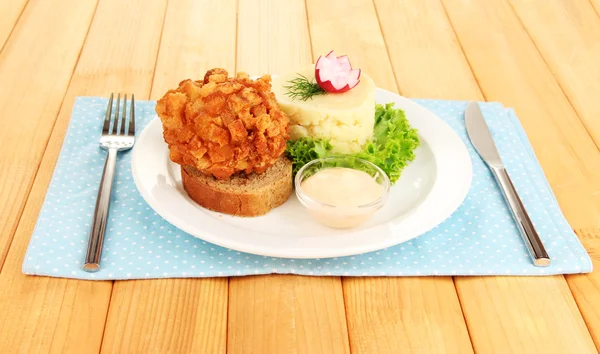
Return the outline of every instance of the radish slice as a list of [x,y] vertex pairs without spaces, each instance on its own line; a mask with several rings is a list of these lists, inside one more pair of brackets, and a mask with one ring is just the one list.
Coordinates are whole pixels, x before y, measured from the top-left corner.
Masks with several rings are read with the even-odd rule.
[[346,70],[350,70],[352,69],[351,66],[350,61],[347,55],[343,55],[345,56],[338,57],[337,60],[340,66]]
[[352,69],[349,59],[347,55],[336,57],[333,50],[325,56],[320,56],[315,65],[315,77],[318,85],[326,91],[332,93],[340,93],[348,91],[357,85],[360,81],[360,69]]

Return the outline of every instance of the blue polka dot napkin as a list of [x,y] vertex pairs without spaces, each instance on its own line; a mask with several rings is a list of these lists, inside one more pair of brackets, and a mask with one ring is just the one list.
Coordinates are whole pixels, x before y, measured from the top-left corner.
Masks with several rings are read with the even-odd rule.
[[[97,141],[107,102],[104,98],[78,96],[74,105],[70,124],[59,159],[24,260],[23,272],[27,274],[84,279],[125,279],[234,276],[274,273],[288,273],[308,275],[378,276],[469,275],[542,275],[591,272],[591,260],[562,214],[514,112],[497,103],[481,103],[482,110],[499,148],[500,153],[552,259],[551,267],[541,268],[533,266],[499,190],[486,166],[474,150],[466,134],[463,117],[466,101],[414,100],[438,115],[456,131],[467,146],[473,162],[473,182],[467,198],[451,217],[434,229],[406,243],[366,254],[345,257],[321,259],[281,259],[242,253],[205,242],[179,230],[160,217],[147,205],[138,192],[131,176],[129,152],[119,155],[116,180],[102,259],[102,269],[94,274],[81,270],[96,196],[106,153],[99,149]],[[138,101],[136,106],[137,134],[155,115],[153,101]]]

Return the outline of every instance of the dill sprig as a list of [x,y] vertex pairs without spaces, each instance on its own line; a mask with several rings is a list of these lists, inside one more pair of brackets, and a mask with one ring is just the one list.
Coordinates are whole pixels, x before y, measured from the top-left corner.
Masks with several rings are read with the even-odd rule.
[[292,85],[284,86],[288,91],[287,95],[294,99],[298,98],[304,101],[312,98],[313,96],[318,95],[324,94],[327,92],[320,87],[317,83],[313,81],[309,81],[304,75],[298,75],[300,76],[288,82]]

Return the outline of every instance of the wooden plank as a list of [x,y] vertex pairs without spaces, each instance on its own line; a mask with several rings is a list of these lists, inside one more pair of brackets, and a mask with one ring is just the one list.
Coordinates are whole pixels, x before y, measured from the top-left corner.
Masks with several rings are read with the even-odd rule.
[[[419,97],[436,99],[479,100],[483,98],[477,84],[443,8],[439,0],[408,1],[374,0],[375,6],[398,86],[402,94],[407,97]],[[427,21],[425,27],[423,20]]]
[[596,13],[600,16],[600,0],[590,0],[590,2],[594,8]]
[[201,79],[207,70],[214,67],[222,67],[232,72],[235,68],[236,32],[236,7],[235,0],[228,0],[216,2],[205,0],[198,1],[186,0],[181,0],[173,3],[169,3],[161,43],[152,89],[151,98],[155,100],[163,96],[167,90],[177,87],[178,83],[187,78]]
[[473,351],[453,282],[452,277],[425,277],[400,279],[394,278],[344,278],[343,284],[347,310],[348,324],[353,353],[375,353],[394,352],[399,348],[408,353],[472,353]]
[[[352,351],[357,353],[396,352],[401,348],[403,352],[429,353],[433,352],[464,353],[472,352],[472,348],[451,277],[436,278],[345,278],[343,283],[350,339]],[[428,70],[439,71],[435,66],[449,65],[460,60],[451,59],[446,63],[440,53],[429,53],[440,58],[434,66],[433,57],[427,61],[430,65],[419,64],[422,54],[414,50],[419,44],[418,37],[406,38],[413,35],[410,23],[416,22],[408,15],[436,4],[423,5],[421,1],[377,2],[380,15],[386,13],[381,22],[386,38],[399,38],[402,42],[388,43],[395,71],[391,66],[375,9],[370,1],[352,0],[343,3],[308,1],[308,9],[314,56],[327,53],[334,48],[338,54],[349,54],[354,66],[359,67],[373,78],[378,86],[397,91],[394,73],[403,78],[408,70],[418,70],[424,76],[411,76],[416,81],[398,79],[400,88],[427,96],[426,82],[433,86],[435,77],[427,76]],[[431,50],[438,48],[446,55],[456,55],[460,52],[444,43],[450,38],[425,31],[430,27],[420,25],[426,30],[418,35],[428,38]],[[463,65],[450,66],[448,73],[470,73]],[[477,90],[470,89],[460,95],[477,95]],[[401,68],[409,60],[414,67]],[[397,57],[401,50],[403,58]],[[468,85],[458,85],[458,89]],[[396,26],[409,26],[404,29]],[[438,90],[437,95],[444,94]]]
[[224,353],[226,341],[227,295],[227,279],[205,281],[198,279],[162,279],[160,280],[128,281],[119,281],[115,283],[102,346],[102,353],[121,353],[125,352],[146,353],[150,352],[163,353]]
[[[99,4],[77,66],[58,116],[43,97],[20,101],[34,90],[44,89],[46,95],[55,95],[54,90],[66,74],[67,83],[70,75],[55,70],[70,58],[67,54],[83,43],[96,3],[79,1],[65,2],[38,2],[35,7],[28,8],[19,24],[27,24],[29,31],[35,30],[39,42],[25,36],[15,36],[26,49],[17,58],[7,57],[0,65],[12,62],[14,71],[32,75],[15,82],[12,88],[23,94],[13,98],[23,115],[36,121],[38,134],[42,134],[41,127],[48,136],[55,118],[56,122],[4,267],[0,276],[0,313],[10,320],[0,322],[0,352],[98,353],[100,348],[113,282],[96,282],[32,276],[25,276],[21,271],[22,261],[51,177],[68,125],[75,95],[105,95],[114,90],[136,93],[139,98],[148,98],[165,9],[165,2],[140,2],[103,1]],[[38,139],[34,136],[11,140],[6,146],[13,146]],[[115,22],[115,14],[128,20]],[[28,88],[28,92],[18,86],[19,81]],[[34,112],[30,106],[39,106],[40,112]],[[18,124],[27,125],[26,120],[21,119]],[[46,21],[51,21],[48,26],[40,26]],[[59,77],[47,76],[55,72]],[[64,21],[65,15],[72,20]],[[63,28],[64,34],[57,29]]]
[[[0,107],[2,111],[0,137],[4,147],[0,153],[0,204],[0,265],[1,268],[7,253],[17,224],[51,131],[75,65],[95,8],[95,2],[64,2],[59,6],[46,2],[27,8],[0,56]],[[67,14],[79,14],[73,21],[64,22],[62,10]]]
[[531,279],[524,278],[494,277],[454,278],[474,347],[476,352],[553,353],[597,353],[588,331],[582,319],[572,295],[562,276],[554,276]]
[[583,274],[566,276],[567,282],[576,301],[580,311],[599,351],[600,351],[600,277],[598,269],[600,269],[600,229],[597,228],[593,229],[580,229],[576,230],[579,237],[591,257],[595,271],[590,274]]
[[[554,78],[510,7],[502,1],[492,1],[484,7],[473,0],[445,0],[446,8],[471,66],[486,98],[501,101],[508,106],[515,107],[522,124],[565,215],[574,228],[589,228],[600,224],[600,206],[597,193],[600,174],[600,156],[596,147]],[[476,25],[482,25],[481,29],[475,31]],[[490,11],[497,8],[501,12],[495,13]]]
[[340,281],[338,277],[309,277],[286,275],[272,275],[268,276],[253,276],[230,279],[230,308],[228,334],[228,353],[246,353],[250,347],[252,352],[261,353],[349,353],[343,297]]
[[[115,282],[102,348],[102,352],[131,352],[216,353],[225,353],[227,316],[228,280],[224,278],[180,279]],[[233,72],[235,67],[236,9],[235,0],[221,1],[187,1],[169,2],[151,94],[152,99],[158,99],[169,89],[177,87],[179,82],[187,78],[200,79],[211,67],[223,67]]]
[[[588,132],[600,148],[600,108],[597,103],[597,98],[600,94],[600,69],[597,62],[600,57],[600,18],[588,1],[552,1],[551,2],[510,0],[512,7],[524,26],[538,50],[585,126]],[[600,288],[594,285],[600,283],[600,271],[589,274],[566,277],[568,283],[597,346],[600,350],[600,314],[597,310],[600,306]],[[597,251],[600,246],[600,241],[593,229],[579,233],[586,248],[590,252],[596,270],[600,267],[600,256]],[[595,200],[596,205],[600,204],[600,179],[596,179],[592,184],[592,196]],[[593,226],[598,226],[600,222],[596,222]]]
[[597,63],[600,56],[600,18],[589,1],[529,0],[509,0],[510,3],[551,71],[599,148],[600,145],[600,107],[598,100],[600,93],[600,68]]
[[[302,65],[310,63],[311,57],[310,39],[307,24],[305,6],[302,0],[285,0],[276,2],[271,0],[245,0],[239,2],[238,27],[237,56],[238,71],[244,71],[252,75],[261,75],[265,73],[282,74]],[[282,52],[285,47],[285,53]]]
[[[573,227],[595,227],[598,223],[598,206],[593,197],[594,179],[600,176],[600,154],[525,31],[509,5],[501,1],[490,1],[483,4],[473,0],[445,0],[444,5],[467,58],[485,97],[515,108],[565,214]],[[588,353],[597,352],[563,276],[536,278],[455,278],[456,285],[475,350],[483,352],[497,351],[562,353],[567,352]]]
[[14,27],[21,15],[28,1],[29,0],[0,0],[0,52],[1,52]]
[[[246,353],[249,347],[256,353],[349,353],[349,347],[340,277],[315,278],[287,275],[272,275],[255,277],[230,279],[230,290],[228,332],[228,353]],[[311,53],[304,1],[298,0],[273,1],[240,1],[238,12],[238,25],[237,68],[252,75],[283,73],[311,62]]]

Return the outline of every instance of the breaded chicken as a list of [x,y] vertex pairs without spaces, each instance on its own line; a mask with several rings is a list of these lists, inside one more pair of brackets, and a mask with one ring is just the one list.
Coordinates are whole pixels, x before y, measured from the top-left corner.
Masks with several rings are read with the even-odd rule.
[[252,81],[246,73],[239,73],[233,78],[229,78],[226,70],[218,68],[207,72],[203,81],[183,80],[177,89],[168,91],[158,102],[155,109],[162,122],[164,139],[169,147],[171,161],[184,166],[193,166],[206,175],[211,175],[218,179],[227,179],[233,175],[242,172],[249,174],[253,172],[261,173],[274,164],[277,159],[283,154],[289,134],[289,119],[280,109],[274,95],[271,91],[271,78],[267,75]]

